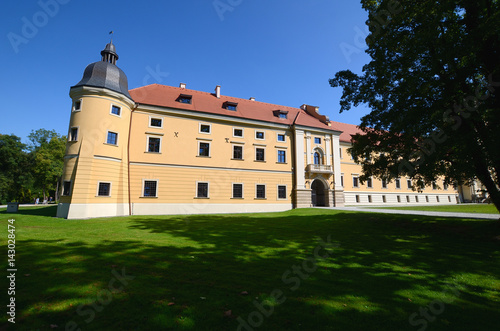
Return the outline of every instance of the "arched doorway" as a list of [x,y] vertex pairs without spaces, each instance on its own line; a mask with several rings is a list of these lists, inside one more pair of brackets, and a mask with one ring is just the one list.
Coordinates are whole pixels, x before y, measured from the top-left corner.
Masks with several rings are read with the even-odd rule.
[[315,180],[314,180],[311,186],[311,192],[312,196],[311,197],[313,206],[326,206],[326,199],[325,192],[326,188],[324,183],[321,180],[317,179]]

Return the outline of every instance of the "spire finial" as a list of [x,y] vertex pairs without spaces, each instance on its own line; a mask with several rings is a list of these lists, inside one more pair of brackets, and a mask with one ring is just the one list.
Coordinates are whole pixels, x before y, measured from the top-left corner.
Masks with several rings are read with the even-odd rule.
[[112,45],[112,40],[114,32],[115,31],[110,31],[109,34],[111,36],[110,38],[110,42]]

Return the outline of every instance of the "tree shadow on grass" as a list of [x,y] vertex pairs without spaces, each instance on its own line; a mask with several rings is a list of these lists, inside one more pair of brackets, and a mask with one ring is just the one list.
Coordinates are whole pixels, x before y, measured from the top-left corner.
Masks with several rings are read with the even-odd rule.
[[[239,325],[238,316],[256,326],[251,329],[266,330],[370,330],[383,329],[414,330],[420,328],[410,324],[409,317],[438,298],[447,303],[434,322],[428,322],[429,328],[456,330],[495,328],[499,316],[498,291],[483,284],[471,287],[465,275],[472,274],[477,278],[490,277],[497,285],[499,246],[494,240],[485,241],[495,228],[494,221],[469,222],[355,213],[337,213],[305,216],[289,214],[267,215],[160,217],[135,217],[117,219],[130,229],[126,236],[117,240],[93,241],[85,238],[27,239],[19,244],[19,267],[16,296],[18,312],[17,329],[50,329],[51,323],[61,329],[73,322],[84,330],[150,330],[154,329],[235,330]],[[319,238],[327,240],[328,236],[340,246],[331,248],[330,256],[314,264],[304,265],[304,261],[313,256]],[[265,303],[260,311],[258,307],[274,290],[281,290],[283,302],[272,307]],[[442,298],[441,293],[451,284],[457,287],[459,295]],[[114,278],[114,288],[123,288],[108,295],[109,285]],[[132,277],[121,283],[115,272]],[[112,222],[97,223],[93,226],[112,226]],[[418,314],[415,323],[423,318]]]
[[47,206],[40,205],[42,206],[32,207],[26,207],[20,206],[18,212],[16,213],[7,213],[5,209],[1,211],[0,210],[0,215],[5,214],[14,215],[18,214],[23,215],[42,216],[55,217],[57,213],[57,205],[45,205]]

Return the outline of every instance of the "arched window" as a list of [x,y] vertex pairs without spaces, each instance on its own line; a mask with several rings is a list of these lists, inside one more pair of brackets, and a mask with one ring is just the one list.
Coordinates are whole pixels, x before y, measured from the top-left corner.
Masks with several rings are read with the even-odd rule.
[[315,152],[314,155],[314,163],[315,165],[319,165],[322,164],[322,160],[321,155],[319,152]]

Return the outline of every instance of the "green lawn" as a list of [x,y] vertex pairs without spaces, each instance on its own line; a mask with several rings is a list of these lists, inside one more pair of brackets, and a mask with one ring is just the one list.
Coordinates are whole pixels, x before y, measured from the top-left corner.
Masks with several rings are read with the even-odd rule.
[[[497,330],[500,317],[500,221],[470,220],[359,213],[318,209],[300,209],[282,213],[197,216],[140,216],[84,220],[66,220],[54,218],[55,206],[19,210],[19,215],[0,212],[1,246],[6,252],[7,218],[14,218],[16,229],[16,330],[84,330],[422,330],[425,325],[428,330]],[[2,303],[5,311],[7,280],[2,277]],[[318,241],[332,241],[325,251]],[[0,323],[5,326],[7,315],[3,311]],[[239,327],[240,321],[247,321],[248,326]],[[7,263],[5,251],[3,266]]]
[[498,214],[498,210],[496,208],[493,204],[457,204],[453,205],[447,205],[425,206],[419,206],[397,207],[378,207],[376,208],[386,209],[409,210],[426,211],[449,212],[477,213]]

